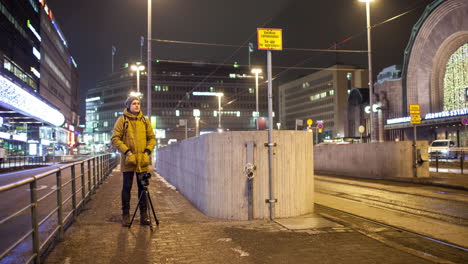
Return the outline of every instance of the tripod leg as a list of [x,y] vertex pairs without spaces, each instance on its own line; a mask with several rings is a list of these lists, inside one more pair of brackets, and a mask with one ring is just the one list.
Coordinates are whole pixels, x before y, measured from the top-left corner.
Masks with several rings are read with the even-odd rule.
[[128,228],[130,228],[134,220],[136,213],[139,208],[139,206],[142,201],[143,195],[144,194],[143,191],[140,195],[137,206],[136,207],[134,213],[132,217]]
[[[149,204],[151,208],[152,212],[156,222],[156,225],[159,226],[159,222],[156,216],[156,215],[153,205],[151,198],[148,192],[148,198]],[[148,209],[149,211],[149,208]]]

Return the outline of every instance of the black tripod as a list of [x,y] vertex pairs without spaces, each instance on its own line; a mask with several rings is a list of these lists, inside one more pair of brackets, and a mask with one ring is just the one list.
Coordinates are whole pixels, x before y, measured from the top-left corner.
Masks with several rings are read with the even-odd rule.
[[149,223],[151,231],[153,231],[153,228],[151,218],[151,211],[153,215],[157,226],[159,226],[159,222],[157,218],[148,189],[149,181],[150,176],[151,178],[151,173],[139,173],[138,172],[137,177],[140,181],[143,187],[143,189],[140,195],[138,203],[135,209],[134,213],[130,222],[129,227],[130,229],[136,214],[140,206],[143,202],[143,199],[145,199],[147,207],[146,210],[148,211]]

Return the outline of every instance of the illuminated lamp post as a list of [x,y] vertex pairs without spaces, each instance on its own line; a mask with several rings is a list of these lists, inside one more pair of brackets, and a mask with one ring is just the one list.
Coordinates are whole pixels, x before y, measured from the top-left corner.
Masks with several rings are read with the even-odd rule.
[[194,109],[193,112],[193,116],[195,117],[196,125],[196,136],[199,136],[199,126],[200,114],[200,110],[198,109]]
[[255,74],[255,78],[256,88],[255,92],[256,96],[256,121],[257,131],[258,129],[258,120],[257,120],[259,116],[259,102],[258,85],[258,77],[261,72],[262,74],[262,70],[259,68],[254,68],[250,71]]
[[140,72],[144,70],[145,68],[145,66],[143,65],[139,65],[137,62],[137,65],[131,65],[131,69],[132,71],[136,71],[137,77],[136,75],[137,81],[137,91],[139,94],[140,90]]
[[[374,1],[372,0],[358,0],[361,2],[365,2],[366,4],[367,31],[368,53],[368,62],[369,84],[369,103],[372,108],[373,106],[373,97],[374,93],[373,84],[372,63],[371,46],[371,34],[370,13],[370,2]],[[371,142],[375,142],[376,140],[376,136],[374,132],[373,134],[373,128],[374,124],[373,119],[374,114],[372,110],[370,113],[370,126]]]
[[223,130],[222,131],[221,120],[221,108],[222,110],[221,103],[221,97],[225,94],[221,93],[216,93],[216,95],[218,98],[218,132],[222,132]]

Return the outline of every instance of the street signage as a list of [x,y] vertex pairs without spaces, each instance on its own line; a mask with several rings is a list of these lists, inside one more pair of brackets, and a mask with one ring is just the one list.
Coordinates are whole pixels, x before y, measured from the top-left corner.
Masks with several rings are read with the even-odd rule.
[[322,133],[322,129],[318,129],[318,132],[321,133]]
[[317,126],[318,129],[323,129],[323,123],[318,123]]
[[421,119],[419,115],[413,115],[415,116],[411,116],[411,124],[419,124],[421,123]]
[[468,123],[468,119],[467,118],[463,118],[465,119],[462,119],[462,123],[463,125],[467,125]]
[[409,106],[410,114],[418,114],[419,116],[420,112],[420,105],[418,104],[410,104]]
[[411,104],[409,105],[409,109],[411,120],[409,121],[413,124],[420,124],[421,122],[420,109],[420,105],[418,104]]
[[307,121],[307,125],[311,126],[313,124],[313,120],[312,119],[308,119]]
[[362,125],[360,125],[358,129],[359,133],[361,133],[361,134],[365,132],[365,127]]
[[282,50],[282,29],[264,28],[257,28],[258,45],[258,49],[263,50]]

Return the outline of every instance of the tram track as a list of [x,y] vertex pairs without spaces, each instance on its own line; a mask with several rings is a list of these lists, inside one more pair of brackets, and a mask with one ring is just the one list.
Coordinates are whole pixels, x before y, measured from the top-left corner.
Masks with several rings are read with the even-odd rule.
[[351,228],[355,231],[389,246],[435,263],[443,263],[447,264],[458,263],[468,263],[468,248],[443,240],[432,237],[404,228],[386,223],[338,209],[327,206],[316,204],[316,212],[323,217]]

